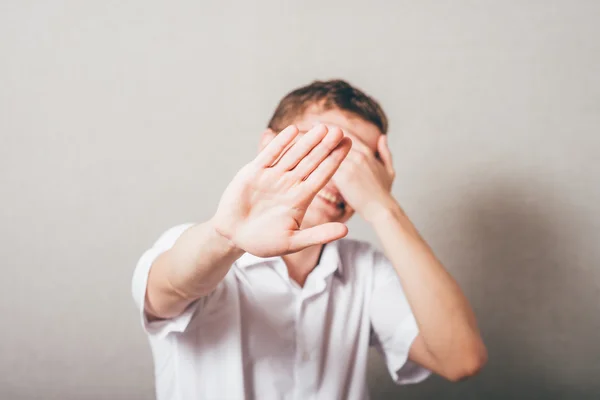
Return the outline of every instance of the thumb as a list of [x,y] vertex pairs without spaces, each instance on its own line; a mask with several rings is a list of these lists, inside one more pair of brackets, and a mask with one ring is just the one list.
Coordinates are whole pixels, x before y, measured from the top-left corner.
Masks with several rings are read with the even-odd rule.
[[290,244],[289,248],[290,252],[296,252],[313,245],[318,245],[328,243],[342,238],[346,236],[348,232],[347,226],[342,223],[336,222],[331,222],[294,232],[290,240]]

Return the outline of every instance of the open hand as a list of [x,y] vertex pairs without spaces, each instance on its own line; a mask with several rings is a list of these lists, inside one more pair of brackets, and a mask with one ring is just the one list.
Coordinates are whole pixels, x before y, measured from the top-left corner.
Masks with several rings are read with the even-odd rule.
[[295,126],[289,126],[280,133],[261,151],[257,157],[238,172],[223,194],[213,221],[216,230],[231,241],[234,245],[245,251],[260,257],[278,256],[298,251],[309,246],[331,242],[347,235],[347,227],[341,223],[332,222],[305,229],[299,229],[308,207],[318,191],[326,185],[350,151],[351,140],[345,137],[339,128],[328,128],[322,124],[313,128],[295,142],[299,132]]

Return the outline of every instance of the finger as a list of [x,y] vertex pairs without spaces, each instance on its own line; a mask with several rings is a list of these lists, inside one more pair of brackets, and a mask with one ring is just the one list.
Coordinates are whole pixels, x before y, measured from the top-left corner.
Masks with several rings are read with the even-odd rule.
[[355,138],[353,138],[352,150],[357,151],[369,156],[374,156],[374,151],[370,148],[363,142],[359,139]]
[[320,143],[329,131],[325,125],[320,124],[314,127],[310,130],[301,138],[289,148],[277,163],[277,167],[286,171],[294,168],[306,155],[310,153],[312,149]]
[[392,155],[389,148],[388,143],[387,135],[381,135],[381,136],[378,142],[378,151],[380,155],[381,159],[387,170],[391,174],[395,173],[394,172]]
[[297,179],[302,180],[310,174],[336,147],[344,137],[343,132],[338,128],[331,128],[321,142],[310,151],[298,164],[293,170],[293,174]]
[[359,139],[353,139],[353,145],[350,153],[346,159],[351,160],[361,165],[365,163],[373,164],[382,164],[377,154],[378,152],[372,149]]
[[337,170],[342,162],[348,154],[352,145],[352,140],[348,137],[344,137],[337,146],[314,170],[306,179],[302,185],[310,194],[314,195],[325,186]]
[[286,148],[294,139],[299,133],[297,127],[293,125],[290,125],[278,134],[259,154],[255,159],[256,164],[257,162],[262,167],[269,167],[277,160]]
[[290,240],[289,252],[296,252],[308,247],[328,243],[340,239],[346,236],[348,232],[347,226],[341,223],[335,222],[331,222],[294,232]]
[[367,155],[359,151],[354,149],[354,145],[353,147],[348,154],[348,155],[345,160],[349,160],[354,162],[358,164],[362,164],[365,162],[369,161],[369,159],[375,160],[375,158],[373,154]]

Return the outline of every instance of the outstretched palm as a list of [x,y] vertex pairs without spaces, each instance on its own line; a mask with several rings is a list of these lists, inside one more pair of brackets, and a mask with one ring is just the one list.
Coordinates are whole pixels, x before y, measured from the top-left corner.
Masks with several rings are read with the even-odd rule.
[[306,210],[316,194],[330,179],[348,153],[351,146],[350,140],[337,128],[329,129],[322,125],[314,128],[290,146],[299,133],[296,127],[290,126],[277,135],[260,153],[257,158],[242,168],[224,192],[214,219],[217,229],[238,247],[252,254],[263,257],[276,256],[298,251],[311,245],[327,243],[345,236],[347,232],[346,226],[340,223],[329,223],[305,229],[300,229]]

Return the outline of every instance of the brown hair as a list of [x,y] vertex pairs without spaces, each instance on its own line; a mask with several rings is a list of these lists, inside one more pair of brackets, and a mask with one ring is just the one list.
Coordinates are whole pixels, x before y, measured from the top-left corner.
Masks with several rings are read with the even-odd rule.
[[323,111],[335,109],[350,113],[376,125],[383,134],[387,134],[388,126],[388,120],[383,110],[377,101],[360,90],[354,87],[344,80],[330,80],[328,81],[315,81],[308,85],[296,89],[286,95],[279,103],[268,125],[273,131],[278,132],[304,114],[310,106],[317,105]]

